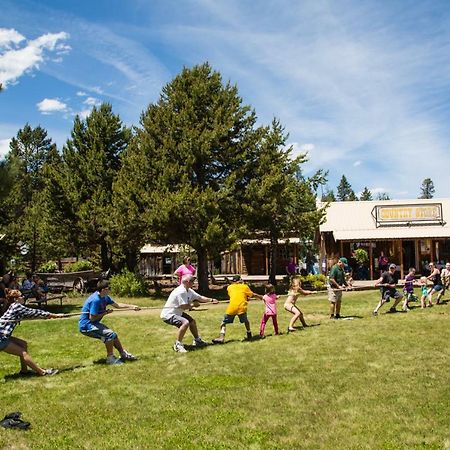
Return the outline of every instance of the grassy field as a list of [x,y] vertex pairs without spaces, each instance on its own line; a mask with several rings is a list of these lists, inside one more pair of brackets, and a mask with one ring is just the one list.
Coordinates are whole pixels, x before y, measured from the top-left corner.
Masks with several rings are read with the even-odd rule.
[[[300,304],[311,327],[294,333],[271,337],[273,326],[268,322],[266,339],[243,343],[244,327],[238,323],[228,326],[227,343],[194,350],[186,354],[177,354],[172,349],[176,330],[159,320],[159,311],[118,312],[106,317],[105,322],[118,332],[123,344],[142,359],[122,366],[105,366],[103,344],[78,334],[76,318],[50,321],[23,322],[16,330],[15,335],[29,340],[31,354],[43,367],[58,367],[62,373],[50,378],[17,377],[18,359],[0,352],[0,415],[20,410],[33,425],[28,432],[0,429],[0,448],[179,449],[431,449],[450,448],[450,351],[448,343],[450,335],[450,304],[422,310],[413,302],[414,309],[408,313],[384,314],[387,308],[383,307],[378,317],[370,316],[379,296],[377,291],[344,293],[342,314],[353,319],[332,321],[328,318],[328,303],[324,294],[301,299]],[[224,304],[203,306],[195,315],[203,338],[209,341],[216,336],[225,308]],[[249,304],[249,317],[255,335],[264,309],[259,301]],[[282,331],[286,331],[289,314],[282,310],[282,297],[279,307],[279,321]],[[71,305],[64,308],[68,312],[80,306],[82,298],[71,300]],[[162,301],[132,300],[141,305],[162,305]],[[192,343],[189,335],[185,342]]]

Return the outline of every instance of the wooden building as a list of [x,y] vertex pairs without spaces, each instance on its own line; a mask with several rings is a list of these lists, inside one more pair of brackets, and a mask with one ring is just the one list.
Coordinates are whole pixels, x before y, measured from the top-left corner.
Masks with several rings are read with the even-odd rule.
[[429,262],[434,261],[439,266],[450,260],[450,224],[446,221],[450,220],[450,199],[416,199],[399,201],[362,201],[332,202],[326,210],[326,220],[320,227],[320,259],[322,272],[326,274],[333,263],[341,256],[351,258],[353,249],[365,248],[369,255],[368,271],[371,279],[379,278],[378,257],[383,251],[391,263],[397,264],[400,276],[404,277],[409,267],[415,267],[418,273],[426,273]]
[[158,245],[146,244],[140,251],[140,273],[146,277],[152,277],[173,274],[176,269],[182,264],[184,256],[192,254],[193,250],[188,245],[179,245],[175,244],[169,245]]
[[[222,252],[221,257],[221,273],[228,274],[257,275],[269,275],[269,263],[270,239],[245,239],[240,241],[238,247],[234,250]],[[299,247],[300,243],[299,238],[291,238],[289,239],[279,239],[277,249],[277,275],[282,275],[286,274],[286,265],[291,257],[297,265],[298,263]]]

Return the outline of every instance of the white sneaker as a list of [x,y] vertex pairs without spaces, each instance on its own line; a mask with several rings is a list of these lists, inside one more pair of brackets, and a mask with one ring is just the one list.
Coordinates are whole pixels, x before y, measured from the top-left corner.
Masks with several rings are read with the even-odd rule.
[[182,353],[187,353],[187,351],[182,343],[178,342],[176,342],[173,347],[174,351]]
[[109,365],[122,365],[123,363],[123,361],[121,359],[117,358],[113,355],[111,355],[106,358],[106,364]]
[[138,357],[137,357],[125,350],[124,351],[121,355],[121,359],[124,361],[134,361],[138,360]]
[[200,337],[193,340],[193,345],[199,347],[207,346],[209,344],[200,338]]

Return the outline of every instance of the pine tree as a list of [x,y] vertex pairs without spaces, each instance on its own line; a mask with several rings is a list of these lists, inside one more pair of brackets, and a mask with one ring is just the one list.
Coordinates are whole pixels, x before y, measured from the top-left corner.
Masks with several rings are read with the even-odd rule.
[[112,209],[112,186],[120,167],[120,156],[129,144],[131,137],[131,132],[112,111],[111,105],[103,103],[99,108],[94,107],[87,119],[75,118],[71,137],[63,147],[63,168],[61,182],[68,203],[72,205],[73,215],[76,219],[73,228],[79,251],[85,251],[91,254],[99,254],[100,264],[104,270],[110,267],[112,259],[110,238],[113,225],[111,217]]
[[243,204],[246,219],[247,233],[256,230],[270,239],[270,283],[276,284],[276,267],[278,239],[284,237],[288,237],[294,233],[305,241],[313,239],[312,228],[316,229],[322,217],[322,211],[317,212],[314,190],[326,181],[322,171],[317,172],[310,180],[298,175],[301,173],[300,167],[306,160],[305,153],[291,160],[292,147],[285,148],[288,137],[278,120],[274,119],[270,127],[264,129],[263,137],[258,147],[257,158],[251,166],[252,170],[251,177],[245,192],[246,197]]
[[372,194],[368,187],[364,187],[364,189],[362,193],[361,192],[360,200],[363,201],[369,201],[373,200]]
[[353,201],[357,199],[357,198],[350,184],[345,176],[343,174],[340,182],[337,188],[337,197],[338,201]]
[[[115,202],[128,201],[132,212],[129,217],[133,221],[131,228],[142,229],[145,222],[144,238],[149,241],[188,244],[195,249],[198,257],[199,290],[203,292],[208,288],[207,253],[217,252],[226,248],[234,239],[241,220],[241,205],[242,193],[249,181],[246,170],[247,162],[255,160],[255,152],[258,136],[254,129],[256,115],[248,106],[243,106],[236,87],[222,82],[221,75],[206,64],[184,69],[174,80],[164,87],[158,103],[149,105],[141,117],[141,128],[137,130],[136,143],[124,154],[123,169],[114,188],[118,198]],[[140,197],[137,188],[139,183],[146,192]],[[145,170],[134,171],[137,165],[141,165]]]
[[434,185],[433,181],[429,178],[427,178],[423,180],[421,187],[421,194],[418,199],[429,199],[433,198],[435,191]]
[[5,213],[7,224],[9,244],[23,242],[29,248],[29,252],[23,259],[30,264],[32,270],[36,270],[38,262],[48,255],[48,245],[46,245],[46,236],[49,236],[48,229],[49,218],[47,214],[46,204],[41,202],[46,183],[46,166],[59,157],[55,144],[47,136],[47,131],[40,127],[33,128],[27,123],[24,128],[18,131],[17,136],[12,139],[10,145],[10,152],[6,155],[5,168],[12,176],[9,194],[5,201]]

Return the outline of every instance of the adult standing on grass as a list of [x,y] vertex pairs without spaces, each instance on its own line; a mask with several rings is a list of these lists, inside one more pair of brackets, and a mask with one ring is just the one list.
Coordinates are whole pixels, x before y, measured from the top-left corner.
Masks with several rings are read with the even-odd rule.
[[394,313],[397,312],[396,307],[403,297],[403,296],[396,288],[397,283],[394,275],[397,269],[396,264],[390,264],[388,271],[383,272],[380,278],[376,281],[375,286],[380,288],[381,294],[381,298],[379,302],[374,310],[372,314],[375,316],[378,314],[378,311],[384,303],[390,302],[390,298],[393,298],[395,300],[393,306],[389,310],[390,313]]
[[179,283],[181,286],[183,276],[188,275],[192,275],[194,276],[196,272],[196,268],[195,267],[191,265],[191,261],[190,257],[186,256],[183,259],[183,264],[178,267],[174,273],[174,276],[177,276],[179,279]]
[[[129,361],[138,360],[136,357],[124,349],[118,337],[117,333],[110,329],[104,324],[101,321],[105,315],[112,313],[113,309],[107,309],[108,304],[118,309],[131,308],[137,311],[141,308],[135,305],[114,302],[108,294],[109,290],[109,282],[106,280],[100,280],[97,285],[97,291],[87,298],[83,306],[79,323],[79,331],[84,335],[92,338],[99,339],[105,344],[107,356],[105,364],[112,365],[118,365],[123,364],[123,361]],[[120,358],[117,358],[114,354],[114,347],[119,351]]]
[[240,275],[235,275],[232,279],[232,283],[228,286],[227,291],[230,298],[230,301],[221,324],[220,334],[218,338],[214,339],[212,343],[223,343],[225,338],[226,329],[226,325],[233,323],[236,316],[238,316],[240,323],[244,323],[246,330],[246,340],[251,340],[252,336],[250,325],[247,315],[247,310],[248,300],[253,297],[263,300],[263,296],[253,292],[248,285],[243,283]]
[[164,322],[178,328],[177,338],[173,347],[176,352],[185,353],[187,352],[182,342],[186,332],[189,328],[194,338],[193,345],[200,347],[208,344],[200,337],[195,319],[184,311],[192,309],[195,305],[195,302],[206,303],[210,302],[217,304],[218,300],[200,295],[192,289],[195,278],[192,274],[187,274],[182,277],[181,285],[174,289],[171,293],[160,315]]
[[[429,262],[430,275],[426,278],[431,281],[432,281],[433,285],[428,295],[428,302],[429,306],[433,306],[432,300],[433,294],[442,290],[443,287],[442,284],[440,272],[439,270],[433,262]],[[440,296],[438,295],[437,297],[436,304],[440,304]]]
[[60,318],[64,317],[64,314],[54,314],[41,310],[28,308],[22,305],[24,298],[22,294],[19,290],[13,290],[6,288],[5,290],[6,298],[5,303],[0,320],[0,350],[19,357],[20,359],[21,368],[19,373],[24,375],[29,374],[28,366],[37,374],[41,376],[47,376],[56,374],[59,371],[55,369],[43,369],[34,362],[28,352],[28,343],[24,340],[12,336],[13,331],[20,321],[24,319],[30,319],[41,318],[45,319]]
[[442,269],[441,274],[442,289],[438,294],[436,302],[440,303],[441,298],[443,297],[445,293],[450,287],[450,262],[447,262],[444,269]]
[[342,300],[342,291],[348,287],[348,284],[346,280],[345,267],[348,263],[346,257],[341,257],[332,267],[328,279],[328,299],[330,303],[330,319],[341,319],[340,313]]

